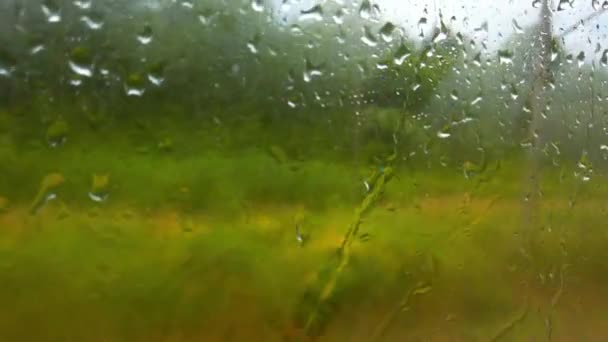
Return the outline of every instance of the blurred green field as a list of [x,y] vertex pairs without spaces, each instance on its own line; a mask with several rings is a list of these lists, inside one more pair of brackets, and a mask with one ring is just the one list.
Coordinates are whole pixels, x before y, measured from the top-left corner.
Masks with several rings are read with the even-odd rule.
[[[603,230],[608,207],[602,197],[606,190],[605,173],[579,161],[541,159],[538,173],[540,195],[530,198],[529,157],[524,149],[451,152],[449,144],[431,143],[438,158],[408,154],[408,140],[398,145],[379,132],[357,138],[347,123],[340,134],[299,123],[251,121],[189,125],[189,120],[141,120],[134,117],[92,126],[88,120],[66,119],[55,117],[46,122],[30,122],[31,117],[6,112],[0,115],[0,275],[1,284],[0,339],[10,341],[475,341],[601,340],[608,332],[606,244],[608,236]],[[367,201],[370,176],[387,168],[388,155],[395,152],[396,159],[390,163],[393,174],[361,217],[357,210]],[[338,271],[346,232],[360,219],[345,269]],[[333,275],[336,280],[326,299],[320,299]],[[315,317],[313,327],[306,323]]]
[[[598,188],[587,188],[574,180],[557,185],[559,174],[547,173],[543,180],[545,192],[532,225],[524,222],[521,191],[527,184],[520,173],[509,172],[519,164],[503,161],[500,168],[466,179],[458,169],[439,172],[409,171],[402,165],[373,209],[364,218],[349,262],[324,313],[323,329],[311,335],[304,330],[300,316],[306,309],[306,292],[331,265],[354,215],[355,208],[364,197],[363,181],[370,168],[354,168],[339,162],[279,160],[265,149],[252,149],[228,156],[206,153],[190,159],[163,152],[139,154],[128,151],[95,150],[81,144],[60,150],[21,152],[18,158],[8,149],[3,150],[3,170],[12,182],[2,184],[4,203],[0,218],[0,281],[3,285],[0,331],[3,340],[80,341],[399,341],[506,341],[539,340],[571,341],[574,337],[595,342],[608,331],[606,244],[608,236],[602,229],[608,205],[601,200]],[[30,206],[46,173],[59,172],[65,181],[53,191],[58,195],[32,215]],[[93,173],[110,174],[109,198],[98,204],[87,197]],[[296,223],[308,239],[302,245],[297,242]]]

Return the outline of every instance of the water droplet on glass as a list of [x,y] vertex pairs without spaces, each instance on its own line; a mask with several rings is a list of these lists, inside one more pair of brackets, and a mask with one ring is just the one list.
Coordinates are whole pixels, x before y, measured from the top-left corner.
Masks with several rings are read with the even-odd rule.
[[80,19],[89,29],[93,30],[97,30],[101,29],[104,25],[103,18],[99,15],[91,14],[89,15],[85,15],[80,18]]
[[388,22],[384,25],[383,25],[379,32],[382,39],[387,43],[392,41],[393,39],[393,35],[392,37],[393,31],[396,29],[395,25],[390,22]]
[[449,129],[444,128],[444,129],[437,132],[437,137],[441,139],[446,139],[451,137],[451,132],[450,134]]
[[481,66],[481,53],[477,53],[474,57],[472,61],[474,65],[479,66],[477,67]]
[[512,100],[516,100],[519,96],[517,89],[514,84],[511,84],[510,96]]
[[76,7],[77,7],[84,10],[87,9],[91,8],[92,2],[91,0],[76,0],[73,2]]
[[359,14],[361,18],[365,19],[369,19],[371,18],[372,6],[369,0],[364,0],[361,5],[359,9]]
[[364,34],[361,38],[361,41],[367,45],[371,47],[372,47],[376,46],[378,42],[377,39],[371,31],[372,30],[368,27],[370,26],[365,26],[364,29]]
[[258,49],[259,42],[260,44],[261,36],[258,34],[257,34],[249,41],[248,41],[246,45],[250,52],[254,54],[258,54],[259,50]]
[[450,94],[450,98],[455,101],[458,101],[459,100],[459,96],[457,90],[453,90]]
[[513,19],[512,22],[512,26],[516,34],[522,34],[524,32],[520,25],[517,23],[516,19]]
[[69,83],[68,81],[69,85],[70,85],[74,87],[78,87],[82,85],[83,81],[81,77],[77,77],[79,76],[77,75],[74,77],[70,78]]
[[88,48],[82,47],[77,47],[72,50],[70,54],[70,58],[68,62],[70,68],[75,74],[86,77],[91,77],[93,74],[92,57]]
[[181,3],[180,3],[183,8],[192,9],[194,6],[193,2],[188,0],[182,0]]
[[88,66],[84,65],[80,65],[71,60],[68,62],[71,70],[75,73],[81,76],[87,77],[91,77],[93,74],[92,69]]
[[577,56],[577,64],[579,68],[583,66],[585,62],[585,54],[582,50]]
[[388,63],[384,62],[379,62],[377,63],[376,64],[376,68],[379,70],[385,70],[389,68],[389,67]]
[[484,21],[481,25],[481,26],[474,29],[475,32],[485,32],[487,33],[489,29],[489,26],[488,21]]
[[37,43],[33,45],[32,45],[29,51],[30,55],[35,55],[41,52],[45,49],[45,45],[41,43]]
[[605,49],[602,54],[602,56],[600,60],[601,65],[604,67],[608,66],[608,49]]
[[67,122],[62,118],[60,117],[55,120],[47,127],[46,134],[46,140],[50,147],[55,148],[63,145],[67,140],[67,136],[69,132],[69,127]]
[[449,31],[443,21],[441,21],[439,30],[436,30],[436,31],[433,37],[433,42],[436,43],[444,40],[448,38],[448,35]]
[[566,10],[566,6],[569,5],[570,8],[573,8],[573,0],[560,0],[558,5],[557,10],[560,11]]
[[46,18],[47,22],[52,23],[57,23],[61,21],[61,10],[59,6],[53,1],[49,0],[45,0],[41,5],[41,7],[42,11]]
[[473,105],[475,105],[479,103],[483,100],[482,94],[481,93],[479,94],[475,97],[476,98],[472,100],[470,104]]
[[499,50],[498,53],[498,59],[500,64],[509,65],[509,64],[512,65],[513,63],[513,54],[508,50]]
[[305,72],[304,70],[303,78],[305,82],[310,82],[314,77],[318,77],[323,75],[323,73],[321,69],[321,66],[317,66],[313,65],[311,61],[307,59],[306,58],[305,65]]
[[541,0],[533,0],[532,3],[532,7],[537,8],[539,8],[541,5]]
[[124,85],[125,92],[127,96],[134,96],[139,97],[144,95],[145,91],[145,83],[144,79],[141,74],[137,73],[131,73],[127,78]]
[[316,21],[322,21],[323,17],[323,10],[321,5],[316,5],[311,8],[307,10],[300,11],[299,21],[303,21],[313,20]]
[[601,145],[600,148],[601,153],[602,151],[602,156],[604,160],[608,160],[608,145]]
[[147,77],[150,82],[154,85],[157,86],[161,86],[164,82],[165,80],[164,75],[165,63],[163,62],[157,62],[159,63],[152,64],[148,69]]
[[109,196],[109,174],[94,174],[92,177],[92,182],[90,191],[87,193],[90,199],[95,202],[102,202],[106,201]]
[[16,68],[16,59],[6,53],[4,53],[0,49],[0,77],[10,77]]
[[259,12],[263,12],[264,10],[264,4],[263,0],[252,0],[251,3],[251,7],[254,11]]
[[405,60],[410,56],[411,56],[411,51],[406,45],[402,43],[399,47],[395,53],[394,58],[393,60],[396,65],[402,65]]
[[340,25],[343,24],[344,20],[344,13],[342,9],[338,9],[332,17],[332,18],[336,24]]
[[148,24],[146,24],[141,32],[137,34],[137,39],[141,44],[146,45],[150,43],[152,41],[153,37],[153,32],[151,26]]

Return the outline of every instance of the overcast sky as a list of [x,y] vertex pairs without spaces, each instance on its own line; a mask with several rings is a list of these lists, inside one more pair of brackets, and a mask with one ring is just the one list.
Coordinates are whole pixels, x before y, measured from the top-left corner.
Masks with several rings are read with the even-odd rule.
[[[428,35],[436,24],[440,12],[444,21],[452,30],[461,32],[467,36],[472,37],[478,42],[485,40],[489,50],[494,51],[513,34],[518,34],[518,27],[525,29],[539,20],[540,0],[520,0],[370,0],[380,8],[378,20],[391,22],[407,31],[409,36],[415,36],[414,32],[424,31]],[[592,58],[599,59],[603,51],[608,48],[608,10],[607,12],[585,23],[565,37],[565,46],[574,56],[583,51],[588,61]],[[554,0],[554,32],[558,35],[596,11],[591,0],[562,0],[563,4],[558,6],[559,0]],[[318,4],[330,3],[341,4],[349,11],[358,11],[363,0],[267,0],[273,2],[276,11],[283,11],[282,15],[293,16]],[[426,18],[427,25],[420,25],[421,18]],[[600,53],[595,52],[599,43]],[[324,13],[324,16],[330,16],[334,13]],[[601,5],[597,4],[597,10],[601,10]]]

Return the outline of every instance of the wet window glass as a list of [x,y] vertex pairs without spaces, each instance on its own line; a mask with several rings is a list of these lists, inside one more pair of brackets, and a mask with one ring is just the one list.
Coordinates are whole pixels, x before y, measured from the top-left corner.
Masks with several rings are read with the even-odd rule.
[[337,0],[0,0],[0,285],[0,341],[601,341],[606,339],[608,215],[608,87],[608,1],[552,0],[473,1]]

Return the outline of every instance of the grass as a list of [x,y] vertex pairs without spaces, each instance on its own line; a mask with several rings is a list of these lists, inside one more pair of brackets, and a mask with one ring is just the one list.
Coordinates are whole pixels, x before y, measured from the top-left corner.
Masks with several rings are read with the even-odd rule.
[[[308,210],[303,229],[312,232],[310,241],[301,248],[294,239],[293,218],[301,209],[288,205],[251,208],[234,217],[179,212],[174,209],[148,211],[116,205],[70,210],[67,215],[59,202],[51,202],[36,216],[30,216],[25,208],[14,207],[0,215],[0,225],[5,230],[0,242],[0,276],[4,290],[0,298],[7,305],[0,312],[0,335],[9,340],[96,340],[143,341],[240,340],[254,336],[268,340],[280,340],[292,324],[295,312],[302,309],[300,299],[321,269],[328,264],[352,218],[352,211],[346,209]],[[538,280],[538,274],[547,274],[562,264],[570,264],[563,303],[604,295],[604,290],[579,292],[588,287],[599,288],[606,283],[602,265],[594,262],[604,255],[600,228],[579,237],[572,230],[581,222],[586,222],[599,204],[587,201],[574,212],[552,217],[564,228],[560,233],[537,232],[532,237],[536,243],[530,260],[519,254],[516,225],[518,206],[510,200],[499,200],[489,213],[483,198],[473,199],[468,206],[468,217],[463,217],[460,197],[443,197],[440,207],[434,198],[421,199],[419,205],[398,204],[395,211],[382,202],[364,222],[361,233],[370,233],[370,240],[354,242],[351,261],[339,283],[327,316],[323,340],[338,340],[347,336],[369,337],[386,314],[393,311],[411,289],[429,287],[428,291],[410,295],[406,311],[399,313],[383,334],[387,340],[407,336],[414,338],[421,327],[448,323],[444,318],[451,314],[458,328],[450,336],[476,336],[479,340],[491,335],[520,310],[525,296],[530,296],[542,306],[548,305],[558,286],[557,279]],[[587,322],[564,323],[564,329],[600,328],[598,315]],[[561,254],[560,238],[566,238],[568,255]],[[559,316],[571,310],[565,305],[555,308]],[[342,330],[350,324],[352,332]]]
[[[354,141],[340,141],[341,135],[283,121],[247,121],[247,116],[219,123],[130,116],[120,120],[109,119],[95,128],[66,114],[69,130],[67,144],[51,149],[45,142],[45,126],[30,116],[19,117],[0,112],[0,196],[8,201],[6,208],[0,208],[0,301],[0,339],[47,341],[228,341],[232,340],[297,341],[304,339],[298,320],[307,311],[306,290],[323,281],[324,269],[331,269],[340,243],[365,195],[363,181],[377,165],[366,156],[354,156]],[[572,176],[577,165],[545,166],[541,180],[543,195],[536,222],[524,227],[521,213],[527,185],[524,154],[497,156],[482,173],[468,179],[460,166],[418,163],[417,159],[396,161],[396,173],[380,200],[364,219],[359,234],[368,238],[354,240],[352,254],[323,317],[325,328],[318,340],[356,341],[433,339],[455,341],[487,340],[517,316],[526,301],[539,308],[505,334],[504,340],[546,336],[543,323],[559,285],[555,271],[568,264],[563,295],[553,310],[556,340],[584,331],[589,341],[600,335],[605,319],[606,296],[605,235],[601,228],[606,215],[604,175],[599,170],[587,184]],[[60,172],[66,180],[57,191],[58,198],[46,204],[36,216],[27,213],[45,175]],[[99,204],[87,198],[94,175],[109,174],[109,200]],[[295,223],[311,238],[302,247],[296,242]],[[576,305],[583,302],[594,314],[585,316]],[[376,144],[368,149],[381,154],[385,146]]]

